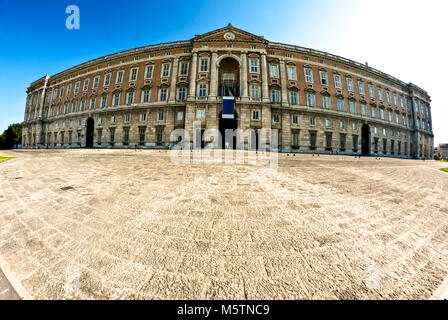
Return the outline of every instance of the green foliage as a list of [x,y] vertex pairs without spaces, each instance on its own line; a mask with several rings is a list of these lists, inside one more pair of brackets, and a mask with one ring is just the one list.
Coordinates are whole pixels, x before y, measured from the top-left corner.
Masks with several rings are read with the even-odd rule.
[[8,126],[8,127],[0,136],[0,149],[9,149],[13,148],[16,144],[21,144],[22,136],[22,123],[16,123]]
[[440,170],[448,173],[448,168],[441,168]]

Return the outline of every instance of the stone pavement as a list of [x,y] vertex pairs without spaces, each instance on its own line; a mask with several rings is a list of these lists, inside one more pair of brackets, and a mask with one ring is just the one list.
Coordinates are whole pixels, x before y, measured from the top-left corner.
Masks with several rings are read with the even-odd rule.
[[190,164],[176,165],[170,162],[169,153],[155,151],[111,150],[24,150],[7,153],[18,158],[0,164],[0,265],[7,265],[13,278],[33,299],[427,299],[448,275],[448,175],[437,170],[444,163],[429,161],[345,157],[341,156],[280,155],[278,172],[266,171],[263,165]]

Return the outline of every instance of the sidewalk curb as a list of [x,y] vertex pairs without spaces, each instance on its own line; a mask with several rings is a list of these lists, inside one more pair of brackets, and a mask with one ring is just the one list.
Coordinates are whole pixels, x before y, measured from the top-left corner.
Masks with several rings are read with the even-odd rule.
[[22,301],[23,300],[33,300],[32,296],[28,294],[28,293],[23,287],[20,282],[13,274],[14,274],[10,268],[6,265],[0,257],[0,269],[3,273],[6,278],[9,282],[11,286],[16,292]]

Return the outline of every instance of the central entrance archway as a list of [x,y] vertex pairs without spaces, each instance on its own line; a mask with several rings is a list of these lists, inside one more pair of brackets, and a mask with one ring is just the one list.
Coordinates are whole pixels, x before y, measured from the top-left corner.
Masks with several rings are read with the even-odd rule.
[[370,129],[369,125],[365,124],[364,124],[361,129],[362,136],[361,141],[361,150],[362,154],[367,155],[371,154],[370,153]]
[[[235,131],[238,127],[238,120],[236,110],[234,113],[234,119],[230,119],[222,118],[222,113],[219,119],[219,131],[221,135],[221,139],[222,143],[221,145],[222,149],[226,149],[231,148],[236,149],[237,147],[237,135]],[[231,135],[233,138],[230,140],[226,141],[226,130],[232,130]]]
[[91,148],[89,147],[93,147],[94,129],[94,121],[92,117],[90,117],[87,119],[86,128],[86,147]]

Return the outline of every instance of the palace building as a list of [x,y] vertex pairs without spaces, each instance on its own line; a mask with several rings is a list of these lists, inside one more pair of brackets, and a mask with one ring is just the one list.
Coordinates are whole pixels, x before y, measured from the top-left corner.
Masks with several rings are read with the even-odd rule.
[[[86,62],[51,76],[42,77],[28,86],[22,144],[26,148],[70,148],[87,147],[110,148],[168,148],[177,142],[170,134],[176,129],[193,130],[194,122],[200,121],[201,130],[216,129],[222,132],[226,129],[265,129],[268,133],[277,128],[278,136],[267,134],[261,143],[269,150],[273,138],[278,139],[278,150],[282,152],[308,152],[376,155],[415,158],[432,158],[433,144],[430,98],[427,92],[411,83],[405,83],[385,73],[360,63],[328,53],[294,45],[275,43],[230,25],[183,41],[152,45],[123,51]],[[252,136],[241,136],[235,138],[236,148],[252,149]],[[203,145],[217,142],[204,140]]]

